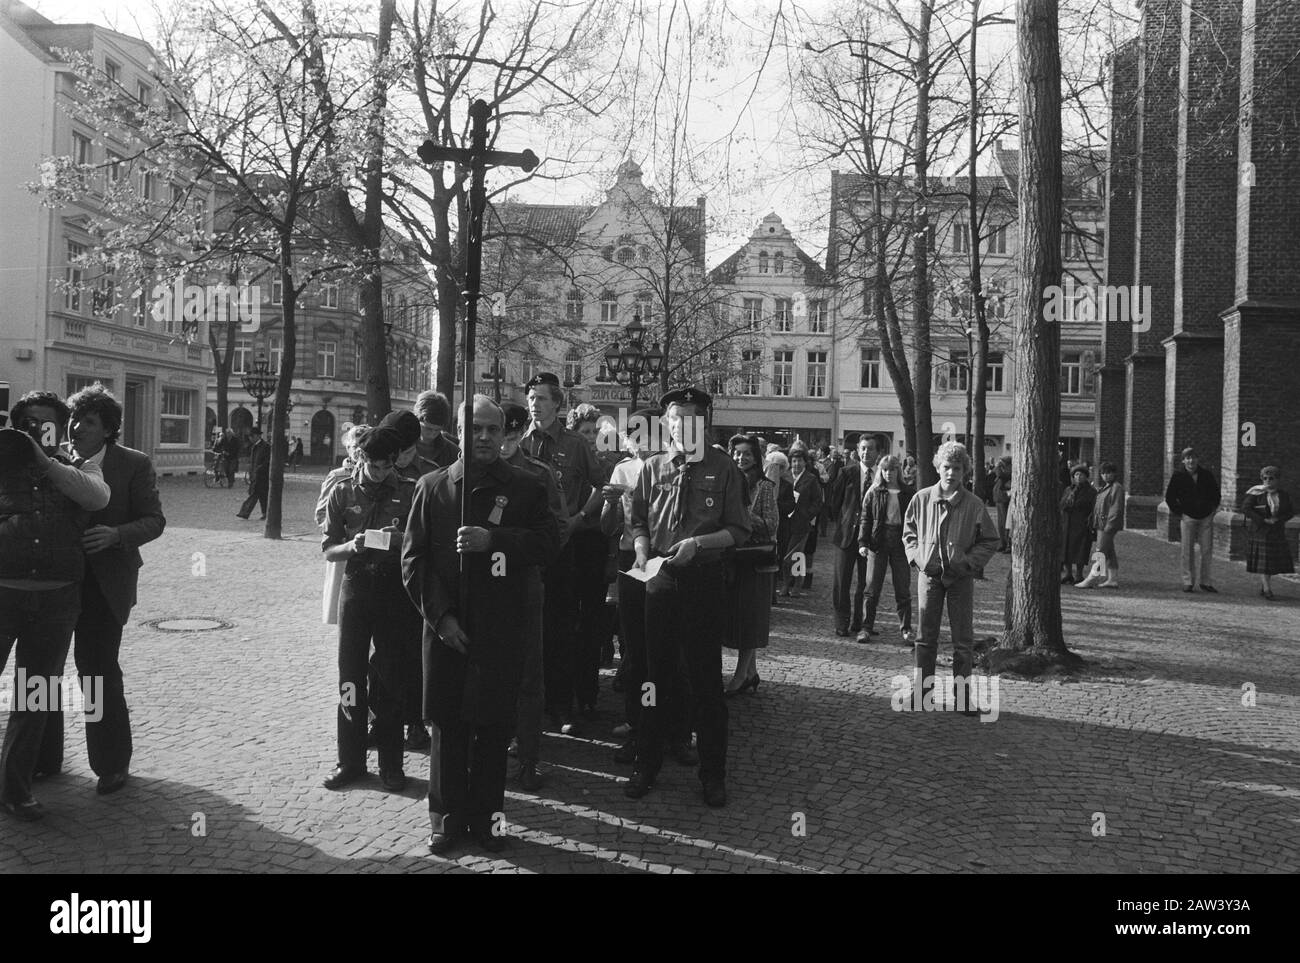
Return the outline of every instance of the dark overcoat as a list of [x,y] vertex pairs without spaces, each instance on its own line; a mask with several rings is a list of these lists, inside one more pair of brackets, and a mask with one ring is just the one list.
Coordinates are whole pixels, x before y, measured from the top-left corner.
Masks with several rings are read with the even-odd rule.
[[[424,475],[417,484],[402,549],[403,580],[408,594],[423,615],[424,719],[443,726],[459,719],[477,726],[513,725],[528,622],[526,607],[528,578],[558,554],[558,529],[542,480],[499,459],[486,468],[471,466],[469,524],[491,532],[488,552],[465,554],[468,613],[460,609],[460,557],[454,545],[461,522],[460,494],[464,480],[463,461]],[[438,622],[446,613],[454,614],[470,642],[464,656],[445,644],[435,632]],[[499,518],[492,514],[500,506]]]

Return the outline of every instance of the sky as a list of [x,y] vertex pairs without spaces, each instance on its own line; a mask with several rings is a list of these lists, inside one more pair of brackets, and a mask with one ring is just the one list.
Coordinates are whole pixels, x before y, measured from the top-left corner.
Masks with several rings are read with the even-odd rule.
[[[701,174],[713,182],[706,195],[710,218],[709,263],[711,267],[738,248],[767,213],[777,211],[806,252],[821,260],[825,251],[831,163],[811,163],[798,135],[801,107],[793,98],[791,79],[801,57],[814,56],[802,49],[805,29],[832,10],[828,0],[688,0],[689,4],[727,2],[732,33],[723,53],[708,58],[695,73],[693,108],[688,135],[695,143],[707,145],[714,169]],[[638,148],[626,149],[636,137],[616,135],[589,174],[559,182],[534,182],[517,189],[516,199],[540,203],[591,203],[612,182],[614,170],[628,153],[643,166],[647,184],[660,187],[653,157],[637,156]],[[55,22],[94,22],[149,39],[153,23],[152,0],[25,0]],[[994,63],[1013,56],[1013,28],[1005,25],[988,33],[981,60]],[[501,135],[506,149],[530,147],[545,158],[547,143],[525,142]],[[1011,6],[1013,0],[983,0],[983,9]],[[778,37],[769,49],[774,14],[780,13]],[[694,190],[678,203],[694,203]]]

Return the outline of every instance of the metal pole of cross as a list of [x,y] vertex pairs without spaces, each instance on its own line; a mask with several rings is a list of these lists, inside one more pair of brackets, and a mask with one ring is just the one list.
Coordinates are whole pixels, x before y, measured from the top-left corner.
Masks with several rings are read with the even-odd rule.
[[[477,99],[471,106],[469,112],[472,123],[470,148],[443,147],[428,139],[416,150],[420,160],[427,164],[450,161],[470,169],[469,219],[466,249],[465,288],[466,309],[463,338],[463,361],[464,409],[461,425],[461,458],[464,475],[461,497],[461,527],[469,524],[468,471],[472,438],[472,402],[475,367],[475,345],[478,303],[481,292],[481,272],[483,221],[486,198],[484,180],[487,166],[517,167],[528,173],[538,166],[539,160],[530,149],[517,153],[488,149],[488,124],[491,108],[485,100]],[[464,615],[467,586],[465,560],[462,554],[460,561],[461,583],[461,610]]]

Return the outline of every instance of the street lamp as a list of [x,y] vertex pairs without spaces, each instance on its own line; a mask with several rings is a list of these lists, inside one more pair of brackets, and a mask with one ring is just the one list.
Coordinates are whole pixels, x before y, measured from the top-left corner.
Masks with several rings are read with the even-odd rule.
[[657,379],[661,374],[665,358],[656,341],[647,351],[643,344],[646,329],[639,314],[635,314],[632,321],[624,329],[625,341],[622,347],[617,339],[605,351],[606,366],[610,377],[620,385],[629,388],[631,397],[631,409],[635,411],[641,388]]
[[257,427],[260,432],[262,428],[262,406],[265,399],[276,392],[278,380],[278,376],[269,372],[269,365],[263,353],[259,353],[253,365],[252,371],[246,372],[240,377],[244,388],[257,402]]

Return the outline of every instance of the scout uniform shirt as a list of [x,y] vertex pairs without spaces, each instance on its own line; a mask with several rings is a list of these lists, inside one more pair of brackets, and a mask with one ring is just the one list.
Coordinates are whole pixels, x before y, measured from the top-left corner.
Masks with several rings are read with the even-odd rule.
[[584,481],[594,488],[602,488],[608,477],[592,450],[579,434],[563,427],[557,417],[548,428],[543,429],[535,422],[531,422],[519,445],[528,455],[550,464],[566,508],[567,518],[577,514],[584,506],[583,498]]
[[[629,530],[633,540],[644,535],[650,539],[651,556],[666,555],[671,546],[689,537],[706,535],[723,530],[731,532],[735,545],[744,545],[751,531],[751,520],[745,503],[743,478],[728,455],[711,446],[704,446],[693,461],[683,452],[674,448],[647,457],[633,494]],[[724,549],[698,549],[691,564],[702,564],[722,560]]]

